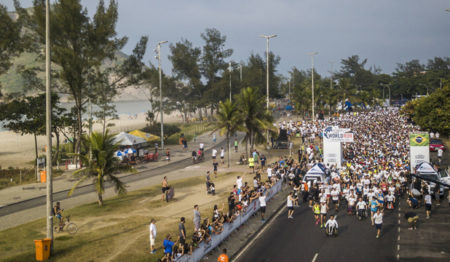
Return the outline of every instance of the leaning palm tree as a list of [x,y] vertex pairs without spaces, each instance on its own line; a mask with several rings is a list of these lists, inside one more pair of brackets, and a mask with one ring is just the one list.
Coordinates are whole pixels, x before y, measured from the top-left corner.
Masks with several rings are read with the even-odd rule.
[[219,130],[221,135],[226,134],[226,142],[228,146],[227,158],[228,160],[228,169],[230,166],[230,142],[229,140],[231,135],[238,131],[243,129],[243,119],[236,105],[229,100],[224,101],[226,102],[220,102],[216,116],[216,120],[217,120],[214,124],[214,130],[211,132],[215,132]]
[[264,98],[260,96],[255,88],[247,87],[249,88],[242,89],[238,97],[238,105],[242,115],[245,128],[246,136],[243,138],[246,143],[246,154],[248,160],[248,150],[247,146],[249,143],[252,150],[255,144],[260,144],[265,142],[265,138],[264,135],[266,131],[274,133],[273,118],[269,111],[266,110],[264,103]]
[[80,158],[85,168],[74,172],[74,176],[81,176],[81,179],[73,186],[68,195],[70,196],[79,184],[89,178],[93,179],[93,184],[95,185],[95,189],[97,193],[99,206],[103,206],[103,194],[105,190],[105,181],[106,179],[110,180],[113,184],[117,193],[121,195],[126,193],[125,184],[117,177],[113,174],[119,167],[118,159],[115,157],[115,153],[119,148],[119,144],[115,141],[114,136],[110,134],[108,130],[104,134],[93,132],[91,136],[84,136],[83,139],[84,148],[90,148],[84,153],[76,155]]

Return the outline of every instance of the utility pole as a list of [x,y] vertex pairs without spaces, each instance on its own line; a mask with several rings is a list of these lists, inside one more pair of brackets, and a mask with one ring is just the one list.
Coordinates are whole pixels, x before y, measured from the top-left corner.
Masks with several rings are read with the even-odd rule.
[[314,98],[314,56],[318,54],[318,52],[312,52],[308,54],[311,56],[312,60],[312,69],[311,73],[312,79],[312,87],[311,85],[312,93],[312,121],[315,121],[315,113],[314,109],[315,105]]
[[289,80],[289,84],[288,89],[289,87],[288,92],[288,98],[290,103],[291,99],[291,77]]
[[230,90],[229,97],[231,103],[232,101],[232,65],[230,60],[229,65],[229,84]]
[[161,45],[168,42],[169,41],[162,41],[158,43],[157,48],[158,67],[159,73],[159,79],[160,99],[160,106],[161,132],[161,149],[164,149],[164,130],[163,115],[163,111],[162,92],[162,81],[161,62]]
[[[266,96],[267,94],[266,101],[266,106],[268,112],[269,110],[269,39],[272,38],[277,37],[277,35],[262,35],[259,37],[265,38],[266,40]],[[269,132],[267,129],[266,136],[267,144],[269,144]]]
[[47,238],[51,239],[51,254],[53,250],[53,217],[52,213],[53,203],[52,205],[53,200],[52,193],[53,195],[52,180],[52,151],[51,128],[51,94],[50,57],[50,7],[49,0],[46,0],[46,41],[45,50],[46,58],[45,62],[46,66],[46,74],[45,72],[46,80],[46,138],[47,142],[46,157],[46,184],[47,188],[46,193],[46,215],[47,227],[46,234]]

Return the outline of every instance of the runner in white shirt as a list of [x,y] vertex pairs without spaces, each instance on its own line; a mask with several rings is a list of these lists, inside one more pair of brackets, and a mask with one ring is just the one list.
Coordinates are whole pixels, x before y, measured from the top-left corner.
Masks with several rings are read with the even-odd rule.
[[376,239],[377,238],[381,237],[380,236],[381,231],[383,222],[383,212],[382,214],[380,207],[375,214],[373,216],[374,221],[377,231]]
[[334,217],[334,215],[330,215],[330,219],[326,222],[325,227],[328,231],[328,229],[330,230],[334,230],[334,233],[337,234],[338,224]]
[[335,210],[338,211],[339,207],[339,193],[336,189],[332,189],[331,194],[331,198],[334,205],[335,206]]
[[364,202],[362,198],[359,198],[359,200],[357,204],[356,205],[358,213],[358,216],[359,214],[362,218],[364,216],[365,218],[366,208],[367,210],[367,205],[365,201]]
[[327,212],[328,208],[326,203],[325,202],[320,204],[320,222],[321,226],[319,227],[323,228],[325,226],[324,222],[325,222],[327,216]]
[[347,210],[349,215],[352,215],[353,213],[354,208],[356,200],[356,198],[354,194],[352,193],[348,196],[347,200],[348,204],[348,210]]

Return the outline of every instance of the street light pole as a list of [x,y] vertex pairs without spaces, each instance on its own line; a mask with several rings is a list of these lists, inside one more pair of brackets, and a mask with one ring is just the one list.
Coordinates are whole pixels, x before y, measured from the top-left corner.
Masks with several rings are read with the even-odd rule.
[[46,41],[45,50],[46,58],[45,62],[46,66],[46,74],[45,72],[46,80],[46,138],[47,142],[46,157],[46,184],[47,188],[46,193],[46,204],[47,238],[51,239],[51,253],[53,250],[53,225],[52,204],[53,200],[52,193],[53,195],[52,180],[52,151],[51,128],[51,101],[50,66],[51,66],[50,61],[50,7],[49,0],[46,0]]
[[229,84],[230,90],[229,97],[231,103],[232,101],[232,78],[231,80],[232,76],[232,69],[231,60],[229,63]]
[[311,74],[312,78],[312,84],[311,88],[312,92],[312,121],[315,121],[315,114],[314,109],[315,111],[314,94],[314,56],[318,54],[318,52],[310,52],[312,53],[307,53],[311,56],[312,60],[312,70]]
[[163,111],[162,92],[162,81],[161,62],[161,45],[168,42],[169,41],[160,41],[157,46],[158,58],[158,62],[159,78],[160,98],[160,109],[161,129],[161,149],[164,149],[164,130],[163,115]]
[[[268,112],[269,110],[269,39],[272,38],[277,37],[277,35],[261,35],[259,36],[266,39],[266,96],[267,94],[266,101],[266,106]],[[269,143],[269,134],[268,129],[266,135],[267,143]]]

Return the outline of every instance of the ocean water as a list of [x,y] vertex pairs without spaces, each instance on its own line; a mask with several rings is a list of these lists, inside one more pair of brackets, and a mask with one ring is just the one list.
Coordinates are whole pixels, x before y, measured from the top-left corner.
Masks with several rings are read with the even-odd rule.
[[[118,115],[128,115],[133,116],[140,113],[144,113],[148,111],[150,108],[150,103],[147,101],[119,101],[114,103],[116,107],[116,111]],[[61,103],[62,108],[70,109],[74,104],[73,102],[70,102],[66,103]],[[7,131],[7,129],[2,126],[2,122],[0,122],[0,132],[3,131]],[[83,115],[83,119],[88,119],[88,114],[86,111]],[[98,108],[94,105],[93,104],[92,109],[94,111]]]

